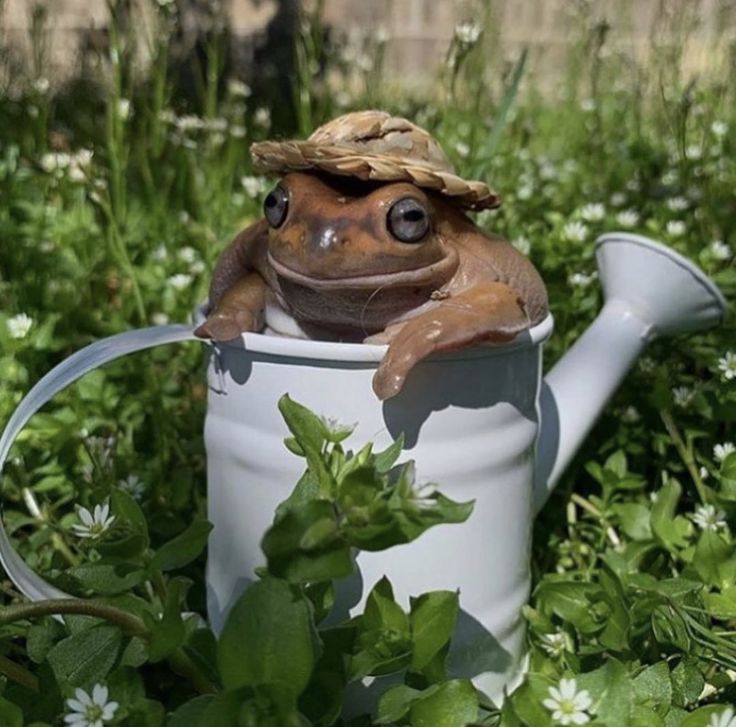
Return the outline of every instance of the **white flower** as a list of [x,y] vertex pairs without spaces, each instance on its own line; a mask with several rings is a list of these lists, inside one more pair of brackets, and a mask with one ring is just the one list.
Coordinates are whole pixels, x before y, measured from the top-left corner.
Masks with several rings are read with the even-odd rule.
[[241,184],[248,195],[252,198],[256,198],[265,191],[267,185],[266,181],[263,177],[253,176],[243,176],[241,179]]
[[668,186],[674,185],[678,180],[678,172],[674,169],[668,169],[662,176],[662,183]]
[[577,221],[571,221],[564,226],[562,230],[563,237],[572,242],[583,242],[586,238],[588,233],[588,229],[586,225]]
[[585,98],[580,103],[580,109],[586,112],[591,112],[595,110],[596,106],[595,100],[591,98]]
[[155,325],[159,326],[168,324],[169,320],[169,316],[162,312],[156,312],[151,315],[151,322]]
[[250,87],[242,81],[235,79],[230,79],[227,84],[227,91],[232,97],[246,98],[250,96],[252,92]]
[[643,373],[650,373],[654,371],[656,367],[656,363],[651,357],[645,356],[640,359],[639,363],[639,367]]
[[550,634],[542,634],[540,637],[540,646],[548,655],[554,658],[558,658],[562,656],[566,650],[570,650],[569,636],[565,633],[560,631]]
[[592,700],[587,690],[577,691],[577,684],[575,679],[563,679],[559,683],[559,687],[550,687],[548,691],[550,697],[542,701],[543,705],[552,712],[552,719],[559,724],[566,725],[574,724],[581,725],[590,722],[590,717],[586,712],[592,705]]
[[720,137],[725,136],[728,132],[728,124],[722,121],[716,120],[711,125],[711,131],[715,136]]
[[702,150],[700,146],[692,144],[688,146],[685,150],[685,157],[690,160],[699,160],[702,156]]
[[638,411],[634,406],[629,406],[621,413],[621,420],[625,423],[634,423],[640,420],[641,416]]
[[719,713],[711,715],[707,727],[736,727],[736,714],[732,707],[728,707]]
[[530,253],[531,247],[530,241],[524,236],[520,236],[511,242],[513,247],[526,256]]
[[264,128],[269,128],[271,121],[271,117],[269,109],[262,107],[257,109],[253,117],[253,121],[255,125]]
[[28,334],[33,324],[33,319],[25,313],[21,313],[7,319],[6,326],[10,337],[14,339],[22,339]]
[[542,180],[549,181],[555,180],[557,177],[557,170],[555,166],[551,163],[545,160],[539,168],[539,175]]
[[192,280],[192,276],[188,274],[183,273],[179,273],[169,277],[168,280],[169,284],[176,290],[182,290],[188,287]]
[[736,353],[729,351],[718,360],[718,370],[721,371],[723,380],[728,381],[736,378]]
[[167,249],[165,245],[162,244],[153,250],[152,255],[153,260],[160,262],[164,261],[168,258],[168,253]]
[[228,127],[228,123],[226,119],[221,117],[214,117],[216,118],[209,119],[204,122],[205,128],[209,131],[217,133],[221,133],[225,131]]
[[681,211],[687,209],[689,206],[689,201],[685,197],[679,196],[668,199],[666,204],[668,208],[672,211]]
[[466,45],[473,45],[479,40],[482,28],[477,24],[471,21],[467,21],[456,24],[454,33],[457,41]]
[[579,273],[571,274],[568,278],[568,282],[571,286],[584,288],[589,286],[598,276],[596,271],[589,274]]
[[620,207],[624,205],[626,201],[626,195],[621,192],[617,192],[611,195],[610,200],[611,205],[616,207]]
[[699,474],[702,480],[705,481],[710,475],[709,471],[703,466],[701,466],[699,470]]
[[110,514],[109,503],[103,505],[96,505],[92,512],[83,507],[79,507],[78,512],[78,516],[82,523],[73,525],[72,530],[75,535],[82,538],[96,538],[109,529],[116,517]]
[[469,155],[470,151],[469,145],[464,142],[460,141],[455,144],[455,150],[460,157],[465,158]]
[[64,722],[71,727],[104,727],[104,723],[112,720],[119,706],[117,702],[108,701],[108,688],[100,684],[95,684],[91,695],[80,688],[76,688],[74,698],[66,700],[68,712],[64,718]]
[[41,95],[45,95],[49,91],[50,85],[49,80],[45,77],[38,77],[33,83],[33,88],[37,93]]
[[238,125],[233,125],[230,129],[230,134],[233,138],[237,139],[241,139],[245,137],[246,133],[245,127]]
[[639,220],[639,216],[637,212],[633,210],[623,210],[616,215],[616,222],[623,227],[632,227],[636,226]]
[[183,262],[190,264],[194,262],[198,257],[197,252],[193,247],[189,246],[184,246],[177,251],[177,257]]
[[731,442],[723,442],[725,443],[716,444],[713,449],[713,453],[714,457],[717,461],[722,462],[732,453],[736,452],[736,446]]
[[203,128],[205,124],[204,120],[197,116],[193,115],[187,115],[176,118],[175,124],[178,130],[184,133],[199,130]]
[[54,172],[68,168],[71,162],[71,156],[66,153],[48,153],[43,155],[40,161],[41,167],[48,173]]
[[692,517],[693,522],[703,530],[715,531],[726,527],[725,512],[718,510],[711,504],[706,504],[698,507]]
[[686,230],[686,226],[684,222],[678,220],[668,221],[666,226],[666,230],[668,234],[674,237],[678,237],[683,235]]
[[120,118],[125,121],[130,117],[131,108],[131,104],[129,100],[125,98],[120,98],[117,103],[117,112]]
[[693,390],[685,386],[681,386],[672,388],[673,399],[676,405],[684,408],[689,404],[694,394]]
[[597,203],[590,203],[581,208],[580,215],[583,219],[589,222],[597,222],[603,220],[605,216],[605,208],[603,204]]
[[720,240],[714,240],[708,248],[712,256],[718,260],[724,261],[729,259],[733,253],[731,247],[727,244]]
[[521,200],[527,200],[531,198],[533,194],[533,187],[528,184],[521,186],[518,190],[516,194],[517,198]]
[[146,488],[144,483],[136,474],[130,474],[127,478],[119,480],[118,487],[135,499],[139,500],[143,497]]
[[197,260],[190,265],[189,270],[191,274],[195,276],[200,274],[205,271],[206,267],[205,263],[201,260]]

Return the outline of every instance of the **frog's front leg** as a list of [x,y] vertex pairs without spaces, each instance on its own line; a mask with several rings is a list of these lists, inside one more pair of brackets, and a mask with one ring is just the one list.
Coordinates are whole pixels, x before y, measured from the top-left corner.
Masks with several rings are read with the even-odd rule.
[[247,331],[260,331],[264,326],[266,291],[266,283],[258,272],[249,272],[233,283],[220,297],[215,307],[209,314],[206,321],[195,330],[195,335],[220,341],[232,340]]
[[384,400],[395,395],[400,391],[409,372],[418,362],[435,352],[455,350],[479,343],[509,341],[531,324],[519,294],[511,286],[498,282],[477,285],[459,294],[442,301],[437,307],[399,325],[389,344],[388,350],[380,364],[373,380],[373,389],[380,399]]

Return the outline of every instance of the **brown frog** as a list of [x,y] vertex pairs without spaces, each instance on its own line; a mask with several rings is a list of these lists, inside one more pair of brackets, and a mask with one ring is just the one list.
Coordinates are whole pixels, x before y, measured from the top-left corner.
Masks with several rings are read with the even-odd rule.
[[266,326],[280,334],[328,340],[389,344],[374,378],[373,389],[382,400],[398,394],[412,366],[431,354],[489,342],[506,342],[547,316],[547,298],[544,284],[532,264],[506,241],[480,231],[463,211],[498,206],[498,197],[481,182],[467,182],[456,176],[436,140],[410,122],[371,110],[341,117],[318,129],[306,142],[264,142],[251,149],[258,168],[284,174],[264,202],[264,219],[243,230],[222,253],[213,276],[207,320],[195,332],[200,336],[226,342],[244,331],[261,331]]

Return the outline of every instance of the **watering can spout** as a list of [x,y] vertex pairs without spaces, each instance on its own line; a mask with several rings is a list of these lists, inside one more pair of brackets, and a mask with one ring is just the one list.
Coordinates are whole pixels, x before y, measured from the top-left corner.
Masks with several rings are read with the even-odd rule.
[[535,479],[535,506],[540,509],[603,408],[647,343],[656,337],[697,331],[719,324],[726,314],[726,301],[714,283],[692,262],[664,245],[642,236],[618,232],[604,235],[596,241],[596,255],[605,303],[598,317],[544,379],[540,396],[541,427],[537,448]]

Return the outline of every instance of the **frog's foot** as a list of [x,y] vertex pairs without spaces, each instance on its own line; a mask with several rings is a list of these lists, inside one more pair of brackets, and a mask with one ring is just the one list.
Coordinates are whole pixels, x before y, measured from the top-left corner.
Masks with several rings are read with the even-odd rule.
[[194,332],[197,337],[221,341],[228,341],[239,337],[243,332],[254,331],[256,328],[253,315],[249,310],[218,309],[209,315],[206,321],[199,326]]
[[218,341],[226,341],[233,340],[245,332],[260,331],[264,325],[265,299],[265,285],[261,277],[256,273],[249,273],[232,285],[228,290],[224,292],[205,322],[194,331],[195,335],[202,338],[209,338]]
[[385,400],[399,393],[409,372],[420,361],[435,352],[456,350],[480,343],[508,341],[530,326],[530,320],[516,291],[504,283],[490,283],[476,286],[444,301],[438,307],[404,323],[390,342],[388,350],[380,364],[373,380],[373,389],[380,399]]

